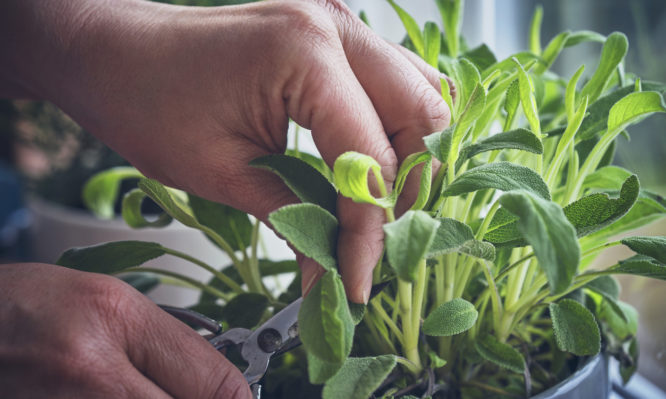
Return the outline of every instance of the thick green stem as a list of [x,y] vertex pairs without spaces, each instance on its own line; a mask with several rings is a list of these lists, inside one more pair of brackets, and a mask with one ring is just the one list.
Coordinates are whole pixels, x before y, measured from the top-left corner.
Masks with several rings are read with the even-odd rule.
[[411,283],[398,278],[398,294],[400,298],[400,315],[402,323],[403,335],[404,339],[403,346],[403,352],[409,361],[414,364],[419,371],[422,369],[420,357],[418,349],[418,338],[419,330],[414,328],[413,321],[413,312],[412,303],[413,287]]

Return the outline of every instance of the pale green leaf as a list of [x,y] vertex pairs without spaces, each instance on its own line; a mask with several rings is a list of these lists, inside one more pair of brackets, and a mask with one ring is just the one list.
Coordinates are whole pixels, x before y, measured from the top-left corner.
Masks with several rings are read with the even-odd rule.
[[422,329],[424,334],[431,336],[450,336],[459,334],[471,328],[475,323],[478,317],[478,313],[473,304],[461,298],[457,298],[450,301],[443,303],[430,313],[424,321]]
[[139,180],[138,187],[144,192],[168,214],[172,217],[188,227],[199,228],[200,226],[188,205],[180,198],[173,195],[173,190],[167,188],[156,180],[143,178]]
[[423,58],[425,54],[424,51],[425,51],[424,40],[419,27],[415,20],[403,9],[393,0],[387,0],[388,2],[393,8],[398,15],[402,23],[418,54]]
[[535,8],[530,25],[529,38],[529,48],[531,52],[537,55],[541,55],[541,44],[540,37],[541,27],[543,15],[543,9],[541,5],[537,5]]
[[504,105],[504,109],[507,114],[507,120],[506,125],[508,129],[513,123],[513,121],[516,116],[520,102],[519,79],[515,79],[510,85],[507,90]]
[[502,206],[518,217],[517,226],[523,238],[532,246],[541,268],[547,276],[551,292],[555,294],[563,292],[569,287],[578,267],[580,259],[580,250],[575,229],[566,217],[561,207],[555,203],[544,199],[526,191],[514,191],[503,194],[499,200]]
[[556,303],[550,303],[550,312],[557,344],[562,351],[567,351],[579,356],[596,355],[600,350],[600,333],[596,320],[590,311],[576,301],[571,299],[563,299]]
[[[481,83],[476,83],[474,89],[468,99],[465,107],[458,119],[453,131],[452,145],[458,148],[459,144],[464,140],[470,127],[480,116],[486,104],[486,92]],[[457,154],[449,153],[449,157]],[[463,104],[463,99],[458,100]]]
[[570,34],[566,40],[565,47],[571,47],[581,43],[588,42],[597,42],[601,43],[605,42],[606,38],[605,36],[593,31],[585,30],[577,31]]
[[300,252],[316,261],[327,270],[336,271],[336,252],[338,225],[337,219],[327,211],[315,204],[296,204],[285,206],[271,213],[268,218],[275,230],[294,246]]
[[485,359],[499,366],[517,373],[524,373],[526,366],[525,360],[520,352],[508,344],[500,342],[495,336],[487,334],[476,341],[475,346],[478,353]]
[[532,131],[537,135],[541,135],[541,130],[536,101],[533,93],[534,91],[534,87],[529,76],[523,67],[517,59],[513,59],[518,71],[520,99],[523,111],[528,121]]
[[82,194],[84,204],[90,210],[99,218],[106,219],[112,219],[115,215],[114,208],[119,192],[121,182],[126,179],[139,178],[144,177],[138,170],[132,167],[115,167],[98,173],[88,180],[84,186]]
[[116,273],[128,268],[140,265],[150,260],[166,254],[165,249],[158,243],[138,241],[118,241],[80,248],[71,248],[64,252],[56,262],[57,265],[84,271],[98,273],[111,274]]
[[[395,199],[390,196],[386,196],[386,191],[383,178],[381,174],[381,167],[377,161],[368,155],[351,151],[344,153],[337,158],[334,165],[334,177],[335,185],[343,196],[350,198],[355,202],[372,204],[386,208],[395,206]],[[368,182],[368,172],[372,172],[384,197],[380,198],[374,197],[371,192]]]
[[441,34],[438,26],[433,22],[428,22],[425,24],[423,36],[424,40],[424,58],[426,62],[434,68],[438,68],[438,60],[440,52],[441,42]]
[[613,32],[607,38],[602,49],[600,60],[596,70],[591,78],[581,90],[581,98],[587,96],[590,102],[594,102],[601,95],[609,80],[612,74],[623,59],[627,52],[628,46],[628,40],[624,34],[617,32]]
[[169,225],[173,219],[168,213],[161,213],[156,219],[149,221],[143,215],[141,208],[143,201],[147,196],[143,191],[137,188],[130,191],[123,197],[121,212],[123,218],[127,225],[133,228],[141,228],[150,227],[154,228],[163,227]]
[[353,358],[347,359],[338,373],[325,384],[322,394],[322,399],[365,399],[371,396],[372,394],[386,378],[396,365],[396,359],[394,355],[383,355],[375,357]]
[[350,353],[354,332],[354,325],[349,310],[342,281],[336,271],[329,270],[319,280],[304,299],[299,312],[298,318],[300,338],[307,351],[312,355],[328,363],[343,363]]
[[541,55],[543,62],[538,64],[535,69],[535,74],[541,74],[550,68],[555,60],[558,56],[564,47],[569,36],[572,32],[566,31],[560,33],[552,39],[543,51]]
[[550,199],[550,194],[548,188],[542,178],[535,172],[529,168],[507,162],[495,162],[470,169],[456,178],[444,191],[444,195],[449,196],[453,196],[465,194],[471,192],[490,188],[505,191],[518,190],[523,189],[531,192],[545,199]]
[[632,85],[620,88],[605,95],[599,98],[588,106],[588,112],[582,123],[576,138],[578,142],[592,139],[598,133],[607,129],[608,116],[610,111],[614,104],[627,95],[633,92],[634,89]]
[[334,215],[336,214],[337,193],[335,189],[326,178],[325,176],[307,162],[295,157],[279,154],[273,154],[257,158],[251,161],[249,165],[269,170],[278,175],[291,190],[298,196],[301,201],[315,204],[320,206]]
[[461,253],[487,260],[493,261],[495,257],[495,250],[493,245],[485,242],[475,240],[472,230],[468,225],[451,218],[437,218],[440,223],[434,238],[427,253],[427,258],[432,258],[440,256],[444,254],[455,252]]
[[613,165],[609,165],[598,169],[585,177],[583,184],[583,188],[590,188],[606,190],[618,190],[628,178],[632,176],[631,172],[621,167]]
[[464,4],[464,0],[436,0],[437,5],[442,19],[447,47],[449,51],[448,56],[456,58],[458,55],[460,44],[460,31],[463,18]]
[[408,211],[397,220],[384,225],[385,240],[385,246],[388,259],[391,266],[400,278],[407,281],[414,281],[418,263],[424,259],[437,231],[440,222],[432,218],[425,211]]
[[607,127],[609,132],[623,129],[627,126],[655,112],[666,112],[666,106],[663,98],[660,93],[651,91],[646,91],[642,92],[634,92],[627,95],[621,99],[611,107],[608,117]]
[[638,321],[638,313],[636,309],[630,305],[621,301],[617,301],[615,306],[619,307],[620,314],[611,304],[611,302],[602,302],[599,318],[605,323],[613,334],[619,339],[623,341],[637,335]]

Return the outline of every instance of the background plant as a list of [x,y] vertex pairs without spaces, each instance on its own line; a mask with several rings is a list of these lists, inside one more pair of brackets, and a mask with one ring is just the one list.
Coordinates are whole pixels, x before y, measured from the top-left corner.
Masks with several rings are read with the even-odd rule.
[[[453,101],[446,81],[442,79],[442,94],[452,110],[452,127],[424,138],[427,151],[409,156],[401,165],[391,192],[384,184],[378,162],[361,153],[341,154],[331,171],[319,158],[298,151],[262,157],[251,164],[277,173],[304,203],[284,207],[269,215],[271,225],[299,251],[316,260],[327,271],[304,301],[298,318],[305,352],[289,354],[276,363],[266,386],[269,392],[289,396],[294,389],[306,398],[318,389],[292,382],[302,376],[305,355],[310,383],[323,385],[323,397],[360,398],[375,394],[387,397],[415,394],[442,397],[522,397],[541,391],[566,377],[588,357],[603,351],[618,357],[625,380],[635,371],[637,311],[618,300],[619,287],[611,275],[619,273],[666,279],[666,237],[633,237],[614,242],[611,237],[657,220],[666,214],[666,201],[641,188],[637,177],[623,168],[609,165],[619,135],[627,136],[626,128],[653,113],[666,111],[663,83],[645,82],[623,70],[623,60],[629,47],[625,35],[615,32],[606,37],[590,31],[561,32],[542,49],[539,36],[542,14],[537,8],[529,35],[529,50],[499,61],[485,45],[468,49],[459,36],[462,2],[438,0],[445,32],[430,22],[422,29],[394,1],[390,1],[407,29],[406,46],[453,79],[458,94]],[[109,210],[121,179],[139,178],[138,188],[123,198],[123,218],[134,228],[163,226],[173,218],[200,230],[230,256],[233,266],[220,269],[154,243],[122,242],[66,251],[59,264],[110,273],[146,271],[162,276],[162,281],[192,285],[204,292],[196,308],[233,326],[254,326],[298,296],[298,272],[286,291],[267,289],[262,277],[297,271],[295,261],[274,263],[259,257],[258,224],[234,209],[165,187],[127,167],[102,173],[92,180],[83,194],[90,206],[102,215]],[[374,270],[374,283],[385,286],[367,306],[348,303],[337,270],[335,201],[338,194],[385,209],[385,252]],[[590,79],[582,83],[582,66],[569,78],[560,77],[548,70],[561,52],[583,42],[600,42],[601,57]],[[213,279],[205,285],[182,275],[136,267],[145,261],[163,255],[179,256],[211,272]],[[588,270],[588,266],[604,248],[625,244],[637,255],[601,270]],[[419,197],[405,214],[396,216],[393,208],[411,171],[420,173]],[[156,219],[146,220],[139,207],[148,196],[166,212]],[[370,191],[369,179],[377,182],[378,192]]]

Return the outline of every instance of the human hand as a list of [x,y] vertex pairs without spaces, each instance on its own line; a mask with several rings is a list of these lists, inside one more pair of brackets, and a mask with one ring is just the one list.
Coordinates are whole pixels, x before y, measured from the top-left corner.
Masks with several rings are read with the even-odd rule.
[[[352,150],[367,154],[379,161],[388,187],[394,180],[398,163],[411,153],[424,150],[422,136],[447,127],[451,116],[439,92],[441,74],[416,57],[408,56],[370,31],[341,1],[270,1],[235,7],[207,8],[176,7],[135,0],[116,1],[78,0],[58,3],[60,15],[77,15],[67,24],[52,28],[67,48],[54,70],[32,72],[41,77],[30,91],[43,93],[148,176],[170,185],[251,213],[264,222],[271,211],[299,200],[273,174],[247,166],[249,161],[265,154],[285,152],[288,118],[311,130],[318,150],[331,167],[339,154]],[[367,302],[373,268],[382,252],[384,215],[381,209],[340,197],[337,204],[340,227],[338,254],[340,269],[350,299],[356,302]],[[314,282],[322,270],[309,259],[301,262],[305,292]],[[415,180],[410,181],[397,211],[406,209],[415,196]]]
[[192,329],[168,315],[130,286],[112,277],[76,271],[56,266],[37,264],[0,265],[0,397],[7,398],[172,398],[252,398],[248,385],[241,372]]

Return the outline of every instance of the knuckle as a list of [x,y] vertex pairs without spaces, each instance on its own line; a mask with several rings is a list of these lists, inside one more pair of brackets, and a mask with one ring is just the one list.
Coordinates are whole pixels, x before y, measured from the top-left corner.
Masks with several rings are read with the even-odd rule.
[[289,26],[288,33],[296,37],[298,41],[308,45],[330,42],[329,41],[338,34],[334,25],[326,9],[317,4],[308,2],[283,2],[281,10],[282,14],[285,19],[286,26]]
[[426,134],[432,133],[434,131],[441,130],[449,126],[451,115],[447,104],[437,92],[430,86],[425,84],[416,90],[417,94],[416,108],[420,117],[419,121]]

